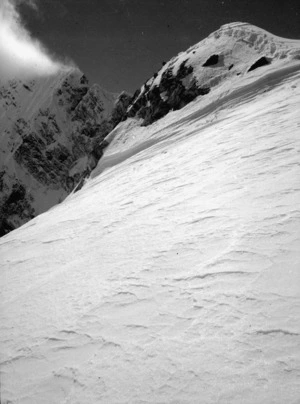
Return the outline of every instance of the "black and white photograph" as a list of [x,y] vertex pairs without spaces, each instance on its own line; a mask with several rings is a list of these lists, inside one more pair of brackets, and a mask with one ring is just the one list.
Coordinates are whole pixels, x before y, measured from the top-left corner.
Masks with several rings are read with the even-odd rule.
[[0,0],[0,404],[300,404],[300,0]]

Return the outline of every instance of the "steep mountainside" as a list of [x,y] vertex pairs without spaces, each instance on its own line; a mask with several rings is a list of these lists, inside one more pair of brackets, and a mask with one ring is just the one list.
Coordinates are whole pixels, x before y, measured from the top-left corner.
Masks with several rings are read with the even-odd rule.
[[4,234],[60,202],[85,178],[96,165],[101,153],[98,146],[111,128],[110,118],[116,99],[116,95],[104,91],[97,85],[90,86],[85,76],[79,70],[73,70],[60,71],[60,74],[28,81],[12,80],[0,86],[0,235]]
[[[160,404],[298,404],[300,400],[299,386],[300,370],[300,185],[300,62],[299,58],[300,42],[276,39],[276,47],[286,54],[286,58],[274,57],[269,65],[258,67],[257,54],[237,36],[230,44],[232,49],[242,49],[244,60],[239,55],[237,66],[225,71],[225,67],[201,66],[216,60],[216,54],[230,52],[227,40],[217,52],[218,35],[213,34],[202,47],[205,53],[199,65],[199,72],[209,72],[220,78],[219,84],[211,83],[211,91],[178,110],[173,111],[146,127],[143,118],[132,117],[121,123],[106,137],[104,154],[79,192],[71,194],[60,204],[0,239],[0,319],[1,403],[6,404]],[[262,30],[242,24],[234,24],[221,29],[224,39],[236,30],[261,35]],[[123,115],[128,98],[124,94],[123,104],[114,115],[117,120]],[[271,49],[273,38],[268,33],[264,49]],[[269,57],[265,50],[259,57]],[[233,77],[230,72],[238,66]]]
[[85,76],[78,70],[61,71],[58,75],[26,82],[14,80],[0,87],[0,236],[19,226],[63,200],[70,192],[81,187],[84,180],[96,166],[103,150],[115,135],[120,132],[120,127],[103,140],[108,133],[121,121],[127,121],[123,127],[127,131],[128,126],[139,125],[146,126],[153,123],[168,113],[182,108],[197,98],[201,98],[203,106],[216,107],[225,97],[259,77],[258,71],[271,74],[289,64],[297,63],[300,59],[299,45],[296,41],[279,38],[261,29],[245,23],[233,23],[222,27],[207,38],[165,63],[161,70],[145,83],[133,96],[123,93],[118,97],[103,90],[97,85],[89,86]]

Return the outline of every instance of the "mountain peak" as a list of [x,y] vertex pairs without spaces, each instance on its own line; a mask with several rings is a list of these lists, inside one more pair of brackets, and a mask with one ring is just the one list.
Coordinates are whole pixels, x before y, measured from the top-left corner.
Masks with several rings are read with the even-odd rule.
[[148,80],[144,84],[135,94],[134,98],[128,109],[127,117],[135,117],[143,119],[145,125],[149,125],[164,116],[170,111],[180,109],[199,96],[203,97],[204,104],[210,92],[210,97],[219,96],[220,91],[229,92],[236,88],[244,85],[254,79],[258,72],[252,73],[256,69],[263,68],[265,73],[275,71],[288,65],[300,63],[300,41],[281,38],[275,36],[262,29],[248,23],[237,22],[226,24],[203,40],[175,56]]

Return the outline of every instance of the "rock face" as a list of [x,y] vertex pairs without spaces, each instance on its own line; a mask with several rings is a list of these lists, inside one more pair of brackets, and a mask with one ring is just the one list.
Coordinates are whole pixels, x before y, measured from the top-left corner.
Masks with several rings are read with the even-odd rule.
[[14,80],[0,85],[0,133],[1,137],[0,150],[0,232],[1,236],[19,226],[63,200],[75,187],[79,188],[84,179],[96,165],[102,153],[99,145],[112,128],[111,116],[117,96],[103,90],[97,85],[90,86],[85,76],[77,70],[59,72],[61,73],[55,76],[28,81]]

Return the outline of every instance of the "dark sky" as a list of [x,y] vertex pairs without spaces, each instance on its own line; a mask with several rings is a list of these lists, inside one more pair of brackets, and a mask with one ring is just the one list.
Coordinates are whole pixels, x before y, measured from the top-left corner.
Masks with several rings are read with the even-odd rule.
[[236,21],[248,22],[282,37],[300,39],[300,0],[40,0],[38,13],[24,5],[20,10],[26,25],[30,32],[44,43],[53,52],[62,57],[69,56],[81,68],[92,82],[97,82],[107,90],[118,92],[125,90],[132,92],[139,87],[161,67],[162,61],[167,61],[179,52],[200,41],[223,24]]

